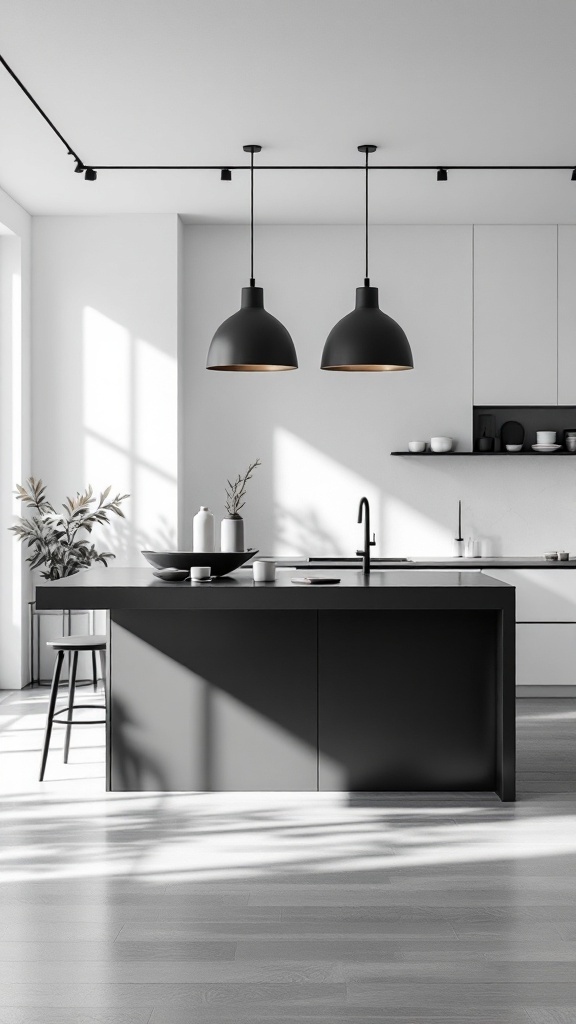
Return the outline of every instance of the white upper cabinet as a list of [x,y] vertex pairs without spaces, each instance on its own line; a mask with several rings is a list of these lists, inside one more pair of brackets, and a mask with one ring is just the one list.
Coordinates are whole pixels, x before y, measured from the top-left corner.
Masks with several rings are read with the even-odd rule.
[[576,405],[576,225],[559,226],[558,233],[558,404],[563,405]]
[[[558,401],[557,323],[557,229],[555,225],[523,226],[476,226],[474,232],[474,404],[479,405],[555,405]],[[576,352],[573,357],[576,369]]]

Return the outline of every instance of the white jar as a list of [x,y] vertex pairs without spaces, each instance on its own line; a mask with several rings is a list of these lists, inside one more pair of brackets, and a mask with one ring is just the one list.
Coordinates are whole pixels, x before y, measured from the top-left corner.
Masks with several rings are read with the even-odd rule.
[[193,523],[193,552],[214,552],[214,517],[207,506],[201,506],[199,512],[194,516]]

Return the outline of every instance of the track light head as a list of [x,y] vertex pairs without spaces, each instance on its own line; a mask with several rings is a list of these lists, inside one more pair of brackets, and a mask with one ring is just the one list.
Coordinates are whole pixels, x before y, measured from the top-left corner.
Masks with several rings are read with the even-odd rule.
[[85,180],[90,181],[95,181],[97,178],[97,171],[90,167],[85,168]]
[[437,172],[437,181],[447,181],[448,177],[446,169],[442,168],[439,168]]
[[77,158],[76,159],[75,173],[79,174],[84,172],[86,169],[82,162]]
[[221,169],[221,173],[220,177],[221,181],[228,181],[232,180],[232,174],[231,170],[227,168]]
[[572,171],[571,178],[572,181],[576,181],[576,169],[575,167]]

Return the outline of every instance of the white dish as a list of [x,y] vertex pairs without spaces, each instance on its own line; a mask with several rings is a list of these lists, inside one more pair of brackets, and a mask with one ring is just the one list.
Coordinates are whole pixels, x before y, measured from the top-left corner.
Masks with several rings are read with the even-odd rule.
[[160,569],[153,572],[154,576],[166,582],[182,582],[185,580],[189,579],[189,570],[185,570],[172,567]]
[[426,448],[426,441],[410,441],[408,444],[409,451],[412,453],[421,453],[425,452]]
[[514,453],[518,452],[522,450],[523,446],[522,444],[509,444],[504,447],[506,447],[506,451],[513,453]]
[[561,445],[557,444],[533,444],[532,449],[540,453],[551,453],[556,451],[562,447]]

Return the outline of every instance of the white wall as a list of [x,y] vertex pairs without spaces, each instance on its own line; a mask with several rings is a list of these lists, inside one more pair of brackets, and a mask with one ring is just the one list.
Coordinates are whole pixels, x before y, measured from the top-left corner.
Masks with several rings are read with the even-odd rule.
[[449,555],[455,530],[458,498],[464,499],[464,532],[487,538],[493,554],[539,554],[550,547],[576,550],[576,483],[568,461],[468,459],[428,460],[390,458],[389,451],[406,448],[408,440],[445,434],[457,437],[461,449],[471,448],[472,404],[472,228],[459,226],[402,227],[374,226],[371,230],[371,279],[380,289],[380,306],[404,327],[413,348],[415,371],[395,374],[344,374],[320,372],[319,363],[325,336],[336,321],[353,307],[356,286],[362,284],[362,228],[345,226],[257,227],[256,281],[265,287],[265,306],[292,332],[300,362],[299,371],[275,374],[224,374],[203,369],[211,336],[220,322],[237,309],[248,272],[248,234],[242,226],[187,226],[184,231],[185,320],[182,351],[184,504],[183,538],[191,541],[191,518],[200,503],[208,503],[219,518],[223,513],[224,481],[258,455],[264,464],[251,483],[246,508],[247,542],[269,553],[352,553],[362,538],[356,522],[358,498],[365,493],[371,500],[379,553],[386,555]]
[[19,688],[27,683],[28,675],[28,658],[27,603],[30,597],[30,582],[22,548],[8,530],[19,507],[13,496],[15,483],[28,474],[30,454],[30,288],[31,220],[28,214],[0,189],[0,688]]
[[118,556],[114,564],[141,564],[140,548],[174,546],[177,538],[177,452],[178,240],[179,220],[174,214],[97,217],[36,217],[33,230],[33,365],[32,468],[47,483],[49,496],[55,503],[90,484],[99,491],[111,483],[113,492],[129,492],[132,498],[125,504],[126,522],[115,518],[111,527],[94,536],[97,547],[109,546]]

